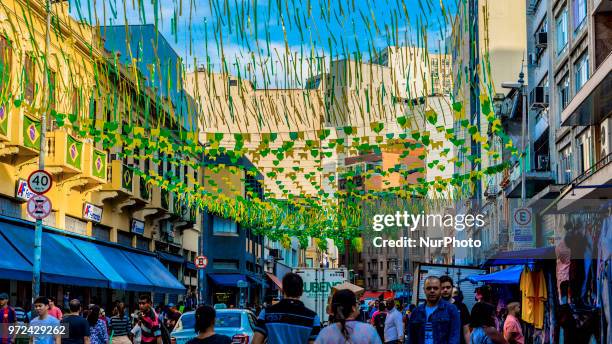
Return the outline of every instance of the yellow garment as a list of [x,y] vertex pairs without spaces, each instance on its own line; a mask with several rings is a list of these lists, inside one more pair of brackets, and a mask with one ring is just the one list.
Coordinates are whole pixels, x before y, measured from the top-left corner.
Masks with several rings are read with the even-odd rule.
[[547,299],[547,292],[546,283],[543,271],[531,272],[526,267],[521,276],[520,283],[520,287],[522,295],[521,315],[523,320],[534,325],[535,328],[539,329],[543,328],[545,304],[544,303]]

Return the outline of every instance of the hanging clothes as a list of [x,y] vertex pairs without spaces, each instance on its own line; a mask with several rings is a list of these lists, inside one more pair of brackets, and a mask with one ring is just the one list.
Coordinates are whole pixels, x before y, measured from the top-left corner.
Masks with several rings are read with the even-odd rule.
[[535,328],[539,329],[543,328],[545,308],[545,302],[548,297],[545,278],[542,271],[532,272],[526,267],[521,275],[520,284],[520,288],[522,292],[522,306],[521,304],[522,319],[527,322],[534,325]]

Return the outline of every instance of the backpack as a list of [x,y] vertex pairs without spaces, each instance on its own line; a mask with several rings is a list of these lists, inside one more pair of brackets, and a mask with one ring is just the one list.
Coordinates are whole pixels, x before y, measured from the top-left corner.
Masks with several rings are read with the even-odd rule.
[[385,322],[387,315],[387,313],[381,312],[375,316],[374,319],[374,326],[379,334],[379,335],[383,336],[384,334]]

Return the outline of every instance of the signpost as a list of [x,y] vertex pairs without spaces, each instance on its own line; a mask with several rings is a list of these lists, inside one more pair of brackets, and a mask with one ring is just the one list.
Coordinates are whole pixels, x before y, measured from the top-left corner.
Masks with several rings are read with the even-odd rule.
[[41,195],[47,192],[51,189],[52,183],[52,178],[51,174],[46,171],[42,170],[35,170],[28,178],[28,188],[35,193]]
[[39,195],[37,194],[30,198],[27,203],[27,211],[30,216],[37,220],[41,220],[47,217],[51,212],[52,207],[50,199],[43,195]]
[[519,207],[519,208],[514,209],[512,219],[512,226],[513,248],[516,249],[521,249],[533,247],[532,211],[528,208]]
[[203,269],[207,267],[208,261],[207,257],[203,256],[197,256],[195,259],[194,263],[197,269]]

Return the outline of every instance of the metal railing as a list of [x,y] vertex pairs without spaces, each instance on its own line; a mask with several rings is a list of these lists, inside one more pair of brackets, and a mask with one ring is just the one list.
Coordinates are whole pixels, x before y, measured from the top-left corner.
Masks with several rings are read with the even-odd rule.
[[593,165],[587,170],[579,176],[573,180],[567,185],[576,186],[580,184],[600,170],[609,165],[612,161],[612,153],[610,153],[601,159]]

